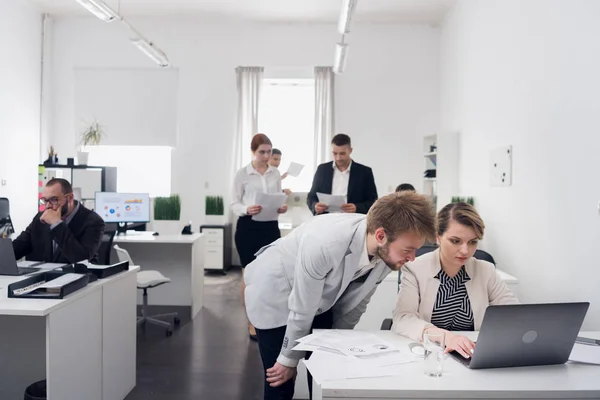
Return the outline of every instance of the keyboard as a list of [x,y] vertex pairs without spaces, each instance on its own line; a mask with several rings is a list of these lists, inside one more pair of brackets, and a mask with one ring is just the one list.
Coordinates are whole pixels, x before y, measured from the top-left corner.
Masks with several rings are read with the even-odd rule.
[[468,358],[465,358],[457,352],[455,351],[453,351],[449,353],[452,357],[462,364],[468,367],[469,366],[472,359],[472,357]]

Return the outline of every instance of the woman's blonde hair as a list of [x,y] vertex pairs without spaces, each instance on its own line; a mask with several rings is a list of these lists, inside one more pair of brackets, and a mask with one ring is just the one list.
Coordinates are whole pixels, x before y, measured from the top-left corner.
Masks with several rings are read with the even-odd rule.
[[472,205],[462,202],[455,203],[450,203],[440,210],[437,216],[437,233],[440,237],[447,231],[449,223],[451,220],[455,221],[464,226],[471,227],[475,232],[478,239],[482,239],[485,229],[485,225],[477,210]]
[[388,242],[394,241],[396,237],[404,233],[409,232],[416,234],[429,240],[435,240],[435,214],[433,206],[427,197],[411,192],[406,191],[393,193],[380,198],[376,201],[370,209],[367,215],[367,233],[374,233],[378,228],[382,227],[386,234]]

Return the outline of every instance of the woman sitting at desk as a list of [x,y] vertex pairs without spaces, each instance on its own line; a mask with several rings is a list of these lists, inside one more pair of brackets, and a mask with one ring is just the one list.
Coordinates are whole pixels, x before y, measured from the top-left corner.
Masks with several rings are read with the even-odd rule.
[[424,333],[445,332],[446,351],[456,351],[468,359],[475,346],[467,337],[451,332],[479,330],[488,305],[518,304],[517,299],[498,275],[493,264],[473,258],[479,240],[483,237],[485,225],[474,207],[465,203],[454,203],[446,205],[437,215],[437,240],[440,248],[430,253],[424,254],[402,268],[401,285],[393,315],[393,328],[396,333],[421,341]]

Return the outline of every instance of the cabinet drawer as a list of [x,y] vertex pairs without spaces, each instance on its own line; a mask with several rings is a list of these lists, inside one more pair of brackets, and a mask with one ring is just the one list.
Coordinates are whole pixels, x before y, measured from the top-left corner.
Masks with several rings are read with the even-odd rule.
[[223,229],[218,229],[206,228],[202,230],[202,232],[205,236],[205,244],[208,245],[222,245],[223,243]]
[[206,247],[204,250],[204,269],[224,269],[223,262],[223,248]]

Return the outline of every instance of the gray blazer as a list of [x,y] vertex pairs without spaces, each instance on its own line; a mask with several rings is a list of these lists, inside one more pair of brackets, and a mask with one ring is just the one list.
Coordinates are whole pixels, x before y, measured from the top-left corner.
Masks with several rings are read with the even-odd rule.
[[366,216],[362,214],[329,214],[316,217],[298,227],[288,235],[259,250],[256,259],[246,267],[244,277],[246,285],[245,296],[247,314],[251,323],[260,330],[287,326],[286,332],[278,363],[294,368],[305,352],[292,351],[297,339],[309,334],[314,316],[333,309],[334,329],[353,329],[358,322],[377,286],[392,270],[379,260],[365,280],[351,281],[357,271],[361,255],[366,245]]

